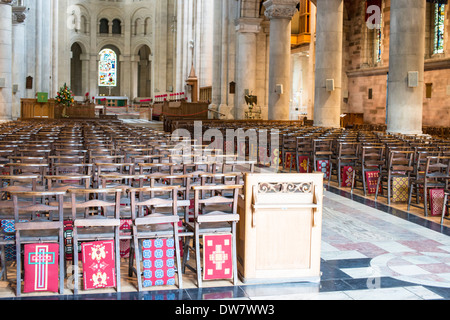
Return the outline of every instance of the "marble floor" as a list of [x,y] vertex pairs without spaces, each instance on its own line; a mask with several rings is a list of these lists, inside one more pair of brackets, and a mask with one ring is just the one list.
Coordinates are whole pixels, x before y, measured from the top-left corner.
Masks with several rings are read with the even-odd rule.
[[[417,207],[412,214],[401,209],[387,206],[381,197],[377,204],[371,199],[363,196],[330,186],[325,193],[323,225],[322,259],[321,264],[322,277],[320,283],[295,283],[252,285],[246,285],[239,283],[236,287],[227,281],[205,283],[206,287],[199,289],[195,286],[194,275],[187,272],[183,279],[185,289],[179,290],[175,287],[164,287],[139,293],[136,292],[134,279],[128,277],[125,269],[122,274],[123,292],[118,294],[113,291],[96,291],[73,296],[70,291],[64,295],[33,296],[25,294],[19,299],[26,300],[44,299],[73,300],[210,300],[231,299],[260,301],[271,300],[450,300],[450,229],[446,226],[441,226],[431,219],[424,219]],[[15,299],[13,285],[6,282],[0,282],[0,299]]]

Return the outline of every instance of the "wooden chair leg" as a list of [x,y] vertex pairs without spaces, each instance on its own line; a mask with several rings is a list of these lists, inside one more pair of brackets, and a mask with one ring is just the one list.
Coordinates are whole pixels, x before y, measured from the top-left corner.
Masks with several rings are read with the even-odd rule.
[[381,176],[380,174],[377,180],[377,183],[375,195],[375,201],[377,201],[379,190],[381,182]]
[[182,277],[181,265],[180,252],[180,239],[178,235],[178,225],[176,224],[174,224],[174,235],[175,247],[176,261],[178,280],[178,288],[181,289],[183,288]]
[[364,196],[367,196],[367,187],[365,174],[365,170],[363,168],[362,170],[362,174],[361,172],[362,178],[362,182],[363,186]]
[[21,290],[22,282],[21,275],[22,271],[21,264],[21,251],[20,236],[18,232],[16,232],[16,284],[17,282],[16,289],[16,296],[19,297],[21,296]]
[[420,201],[418,200],[420,199],[419,196],[419,186],[417,183],[416,188],[416,204],[419,204]]
[[200,289],[202,286],[202,274],[201,261],[200,242],[200,238],[198,232],[198,226],[196,227],[195,238],[195,245],[196,265],[197,281],[197,285]]
[[444,204],[442,206],[442,210],[441,225],[443,225],[444,224],[445,210],[447,206],[448,196],[446,193],[444,196]]
[[66,264],[65,260],[64,247],[64,240],[63,231],[61,228],[59,236],[59,269],[60,267],[59,274],[59,291],[61,295],[64,293],[65,270],[65,266]]
[[388,178],[387,186],[388,190],[388,205],[392,204],[391,203],[391,180],[392,179]]
[[238,279],[237,260],[237,249],[236,230],[236,222],[232,222],[232,249],[233,269],[233,285],[238,285]]
[[341,166],[342,165],[338,164],[337,169],[337,173],[338,187],[341,187],[342,178],[341,175]]
[[191,237],[185,237],[184,242],[183,255],[182,272],[184,275],[185,273],[186,267],[189,255],[189,244],[191,240]]
[[133,244],[131,245],[130,246],[129,260],[128,267],[128,276],[131,277],[133,276],[133,272],[134,256],[134,241],[133,239]]
[[120,268],[121,264],[120,247],[119,232],[119,227],[115,227],[115,240],[114,238],[115,246],[115,251],[116,261],[115,265],[116,269],[116,284],[117,292],[121,292],[121,272]]
[[355,186],[356,170],[357,169],[353,170],[352,175],[351,191],[351,193],[353,193]]
[[[413,183],[411,183],[411,185],[409,187],[408,198],[408,202],[407,211],[410,211],[411,202],[412,198],[413,188]],[[417,186],[416,187],[417,189]]]
[[[134,230],[133,243],[134,241],[134,256],[136,267],[136,274],[138,285],[138,291],[141,292],[142,290],[142,274],[140,260],[140,256],[139,243],[138,239],[136,235],[137,234],[137,230]],[[136,228],[135,226],[132,228]]]
[[425,217],[428,217],[428,197],[427,193],[428,193],[427,187],[425,184],[423,189],[424,191],[424,211]]
[[3,245],[1,246],[0,247],[0,254],[1,264],[2,272],[1,270],[2,278],[5,281],[7,281],[7,269],[6,265],[7,261],[6,262],[5,246]]
[[333,166],[330,158],[329,160],[330,167],[329,171],[328,182],[328,186],[330,186],[331,179]]
[[78,295],[79,290],[78,285],[79,287],[79,276],[78,263],[79,259],[78,254],[78,238],[76,230],[73,234],[73,275],[74,279],[73,286],[74,295]]
[[444,196],[443,206],[441,220],[441,225],[443,225],[444,221],[445,213],[448,199],[448,195],[446,193]]

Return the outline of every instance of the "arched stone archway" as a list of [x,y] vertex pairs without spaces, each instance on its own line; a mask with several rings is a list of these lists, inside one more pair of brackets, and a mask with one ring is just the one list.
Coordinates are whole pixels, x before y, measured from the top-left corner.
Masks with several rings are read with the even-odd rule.
[[152,67],[151,52],[150,48],[146,45],[142,45],[139,50],[138,55],[139,59],[138,63],[137,82],[137,93],[138,97],[152,97]]
[[71,60],[70,84],[72,90],[76,96],[80,96],[84,95],[83,90],[83,72],[81,56],[83,53],[82,48],[78,42],[72,43],[71,50],[72,55]]

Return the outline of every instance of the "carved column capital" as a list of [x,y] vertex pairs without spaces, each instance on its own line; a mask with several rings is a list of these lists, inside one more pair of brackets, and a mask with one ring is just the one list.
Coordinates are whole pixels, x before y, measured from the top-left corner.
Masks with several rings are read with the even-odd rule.
[[268,0],[263,3],[266,9],[265,12],[265,16],[270,19],[291,19],[298,10],[296,6],[300,2],[297,0]]
[[24,22],[26,18],[26,14],[25,13],[26,7],[20,6],[17,7],[13,6],[12,11],[12,20],[14,24],[22,23]]

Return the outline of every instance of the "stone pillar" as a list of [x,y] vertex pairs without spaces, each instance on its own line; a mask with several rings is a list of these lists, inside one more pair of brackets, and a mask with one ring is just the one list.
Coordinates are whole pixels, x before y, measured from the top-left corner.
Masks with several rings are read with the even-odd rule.
[[299,2],[298,0],[269,0],[263,3],[266,9],[265,14],[270,20],[270,32],[269,85],[269,120],[289,120],[290,108],[290,55],[291,49],[290,45],[291,41],[291,20],[293,16],[297,11],[296,6]]
[[120,77],[121,81],[120,86],[120,96],[125,96],[131,98],[129,99],[133,99],[131,92],[132,75],[131,62],[131,56],[120,55],[119,59],[121,68],[120,73]]
[[26,63],[26,37],[24,21],[25,21],[26,17],[25,13],[26,7],[22,6],[12,8],[13,14],[12,18],[13,23],[12,30],[12,49],[14,53],[12,56],[12,81],[11,79],[12,86],[17,85],[18,92],[12,92],[12,119],[15,120],[21,117],[21,99],[26,97],[26,93],[25,80],[27,76]]
[[0,88],[0,121],[7,121],[12,119],[12,9],[11,4],[12,0],[0,0],[0,74],[0,82],[4,82]]
[[219,107],[219,112],[225,116],[221,118],[229,120],[234,119],[234,106],[235,94],[230,93],[231,83],[236,80],[236,41],[235,37],[237,36],[233,29],[235,29],[233,12],[237,12],[238,2],[231,0],[223,0],[222,3],[223,8],[222,23],[222,35],[221,39],[222,43],[221,59],[222,57],[221,66],[221,99]]
[[[341,103],[342,97],[342,66],[343,44],[343,0],[317,0],[316,46],[315,92],[314,113],[314,126],[327,127],[340,128]],[[327,80],[334,80],[334,88],[327,88]]]
[[[139,71],[140,56],[138,55],[132,55],[131,58],[131,94],[130,98],[133,99],[140,96],[138,96],[139,91],[138,88],[139,83],[138,74],[139,74],[138,69]],[[149,79],[151,78],[151,75],[148,75]]]
[[[412,134],[422,134],[423,94],[424,70],[425,30],[426,2],[422,0],[398,1],[391,1],[390,14],[390,42],[389,65],[389,84],[387,119],[387,131],[391,133]],[[410,84],[408,72],[418,72],[416,84]]]
[[249,18],[240,18],[237,27],[236,25],[237,37],[237,51],[236,82],[235,105],[235,119],[240,120],[245,119],[245,111],[247,108],[245,97],[246,93],[256,95],[256,74],[257,38],[257,34],[260,30],[261,19]]
[[[213,25],[213,70],[212,93],[212,100],[209,108],[217,112],[221,101],[221,85],[222,87],[221,78],[222,54],[222,5],[223,7],[222,0],[214,0],[214,19],[215,23]],[[209,115],[212,118],[219,118],[217,114],[215,113]]]
[[4,86],[0,88],[0,121],[6,121],[11,120],[12,104],[12,72],[11,68],[12,62],[12,15],[11,0],[0,0],[0,73],[0,82],[4,82]]

